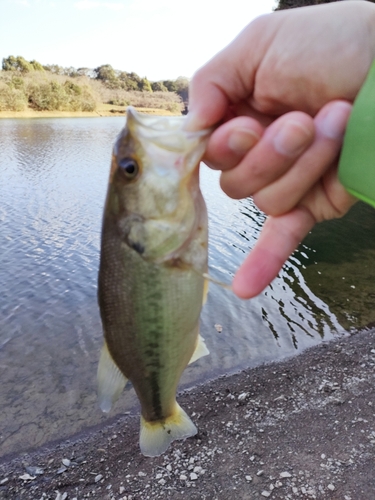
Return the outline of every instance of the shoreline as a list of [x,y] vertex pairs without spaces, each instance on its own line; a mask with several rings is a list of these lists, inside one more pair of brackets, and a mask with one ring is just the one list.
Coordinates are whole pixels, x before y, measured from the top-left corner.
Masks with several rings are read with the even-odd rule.
[[373,458],[375,451],[375,327],[328,343],[322,343],[284,361],[264,365],[211,381],[179,395],[178,400],[199,428],[198,435],[185,441],[176,441],[162,457],[148,458],[141,456],[138,445],[139,413],[122,416],[100,427],[60,443],[52,443],[32,453],[20,454],[16,459],[0,464],[0,499],[80,499],[88,497],[102,500],[175,499],[239,500],[269,498],[273,499],[366,500],[374,496]]
[[[96,110],[92,112],[55,111],[37,111],[30,108],[20,112],[8,111],[0,111],[0,119],[21,118],[19,119],[42,118],[72,118],[76,117],[80,118],[93,117],[101,117],[124,116],[126,115],[126,107],[111,105],[105,105],[103,104]],[[162,116],[176,116],[176,114],[164,109],[148,108],[142,108],[136,107],[135,109],[140,112]]]

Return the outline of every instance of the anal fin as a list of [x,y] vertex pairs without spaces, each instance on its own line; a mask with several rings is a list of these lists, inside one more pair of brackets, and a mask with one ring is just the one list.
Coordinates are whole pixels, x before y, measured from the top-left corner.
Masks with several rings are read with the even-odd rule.
[[127,380],[113,360],[107,346],[105,341],[101,351],[97,375],[99,405],[102,411],[108,413],[111,409],[113,405],[120,395],[124,388],[127,382]]
[[194,435],[197,433],[197,429],[185,411],[176,403],[175,411],[171,416],[162,421],[148,422],[141,415],[140,444],[141,451],[145,456],[154,457],[163,454],[174,440],[185,439]]
[[203,338],[199,333],[197,344],[194,352],[189,362],[189,364],[190,364],[205,356],[210,354],[210,353],[207,347]]

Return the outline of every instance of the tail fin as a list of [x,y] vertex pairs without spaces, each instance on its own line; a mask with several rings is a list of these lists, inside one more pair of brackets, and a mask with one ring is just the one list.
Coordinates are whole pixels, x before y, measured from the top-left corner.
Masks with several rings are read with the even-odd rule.
[[141,451],[145,456],[154,457],[163,454],[174,440],[183,439],[193,436],[197,433],[197,429],[184,410],[176,403],[175,411],[171,416],[162,421],[148,422],[141,415],[140,444]]

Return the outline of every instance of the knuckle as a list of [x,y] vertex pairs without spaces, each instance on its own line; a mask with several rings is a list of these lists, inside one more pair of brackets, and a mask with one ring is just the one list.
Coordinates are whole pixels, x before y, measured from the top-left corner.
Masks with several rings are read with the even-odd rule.
[[238,182],[237,180],[233,180],[231,175],[227,175],[231,173],[223,172],[220,178],[220,184],[221,188],[224,192],[228,196],[233,199],[240,199],[251,195],[251,193],[247,193],[247,186],[242,183]]

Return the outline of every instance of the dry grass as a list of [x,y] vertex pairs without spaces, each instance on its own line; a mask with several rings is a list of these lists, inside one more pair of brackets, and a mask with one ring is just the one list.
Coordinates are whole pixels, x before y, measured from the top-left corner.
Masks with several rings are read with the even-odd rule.
[[110,89],[97,80],[91,80],[90,84],[99,102],[121,106],[126,106],[131,105],[137,107],[160,109],[165,109],[172,112],[181,112],[184,106],[183,106],[181,98],[174,92],[153,92],[127,91],[120,89]]

